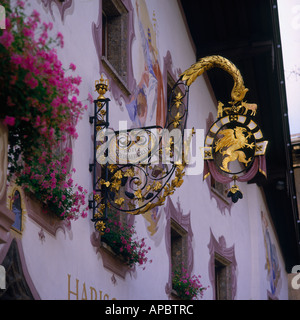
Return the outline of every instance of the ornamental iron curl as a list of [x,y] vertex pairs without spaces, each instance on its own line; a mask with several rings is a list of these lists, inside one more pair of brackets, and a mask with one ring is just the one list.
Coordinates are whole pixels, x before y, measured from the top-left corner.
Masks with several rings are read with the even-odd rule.
[[100,81],[96,81],[96,90],[99,94],[98,99],[94,101],[94,116],[90,118],[90,123],[94,124],[94,161],[90,166],[90,170],[93,174],[93,199],[89,201],[89,205],[93,212],[92,220],[95,224],[96,231],[104,232],[108,210],[112,209],[134,215],[142,214],[154,208],[164,204],[166,197],[174,193],[175,189],[183,183],[185,164],[183,133],[186,123],[188,108],[188,87],[180,80],[175,84],[170,95],[166,119],[164,128],[156,126],[119,131],[110,130],[108,120],[109,100],[104,97],[109,84],[101,77]]

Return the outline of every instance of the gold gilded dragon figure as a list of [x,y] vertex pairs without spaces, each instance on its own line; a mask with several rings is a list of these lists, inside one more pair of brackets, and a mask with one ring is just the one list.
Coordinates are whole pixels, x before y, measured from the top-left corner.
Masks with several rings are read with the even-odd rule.
[[247,137],[243,133],[247,131],[246,128],[237,126],[233,129],[224,129],[219,132],[223,137],[219,139],[216,143],[215,148],[215,152],[220,152],[224,157],[221,168],[222,170],[227,172],[231,172],[228,167],[229,162],[233,162],[233,161],[237,160],[242,163],[243,163],[247,166],[252,159],[251,156],[247,161],[246,154],[240,149],[247,148],[253,149],[255,146],[253,142],[249,145],[248,140],[252,133],[248,133]]

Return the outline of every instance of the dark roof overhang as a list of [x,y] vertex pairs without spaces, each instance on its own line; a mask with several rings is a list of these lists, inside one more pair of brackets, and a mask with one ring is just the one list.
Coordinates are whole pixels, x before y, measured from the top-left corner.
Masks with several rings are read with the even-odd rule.
[[[263,188],[267,204],[279,239],[286,265],[286,271],[291,273],[291,268],[295,265],[300,264],[300,244],[297,202],[293,172],[292,150],[289,127],[284,73],[277,5],[277,0],[202,0],[198,1],[190,0],[178,0],[183,10],[189,30],[195,46],[197,60],[202,57],[215,54],[224,56],[233,62],[241,72],[244,79],[245,86],[250,89],[245,98],[248,102],[259,104],[256,119],[269,143],[267,153],[267,181],[262,174],[258,174],[252,182],[257,184]],[[214,68],[207,72],[209,78],[217,100],[228,102],[233,85],[233,79],[222,70]]]

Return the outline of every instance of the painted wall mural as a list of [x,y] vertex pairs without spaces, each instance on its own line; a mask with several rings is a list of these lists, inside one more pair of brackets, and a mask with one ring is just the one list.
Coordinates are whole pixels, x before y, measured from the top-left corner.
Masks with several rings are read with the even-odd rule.
[[266,257],[266,261],[265,268],[267,271],[267,278],[270,288],[270,292],[268,289],[268,296],[273,299],[277,298],[281,288],[281,270],[279,264],[279,260],[277,250],[269,231],[269,223],[265,213],[261,211],[261,217],[265,249]]
[[[161,62],[160,53],[157,45],[158,39],[158,25],[155,12],[149,13],[145,0],[136,0],[135,5],[138,30],[134,31],[139,42],[139,54],[138,59],[134,63],[138,64],[136,79],[137,84],[134,90],[130,101],[125,105],[132,123],[132,127],[150,126],[153,125],[164,127],[166,119],[167,97],[167,92],[168,73],[175,82],[181,73],[181,69],[174,70],[171,53],[168,51]],[[143,215],[145,221],[147,232],[152,241],[154,241],[155,245],[159,245],[163,237],[164,225],[162,217],[164,211],[160,208],[154,208]]]
[[146,4],[144,0],[139,0],[135,2],[139,31],[138,29],[138,36],[141,42],[141,48],[139,60],[139,77],[138,84],[134,91],[130,102],[126,106],[128,112],[131,120],[136,127],[153,125],[164,126],[165,122],[166,113],[165,98],[163,82],[163,76],[161,71],[159,51],[157,47],[157,41],[155,13],[154,13],[152,21],[151,19]]

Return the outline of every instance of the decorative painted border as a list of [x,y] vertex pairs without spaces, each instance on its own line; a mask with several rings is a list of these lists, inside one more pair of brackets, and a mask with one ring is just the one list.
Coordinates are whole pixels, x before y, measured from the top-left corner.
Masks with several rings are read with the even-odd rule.
[[163,80],[165,87],[165,96],[167,100],[166,102],[166,106],[168,106],[167,88],[168,80],[168,73],[174,81],[175,83],[178,79],[180,74],[182,73],[181,68],[177,68],[175,71],[174,68],[172,58],[172,56],[169,50],[168,50],[165,57],[163,59],[164,68],[163,71]]
[[187,233],[188,238],[187,241],[188,249],[187,256],[188,254],[187,269],[188,273],[192,273],[194,261],[192,243],[193,234],[191,224],[191,213],[184,215],[178,198],[177,209],[174,205],[170,197],[168,197],[166,206],[164,208],[167,224],[166,222],[165,235],[166,247],[167,253],[169,260],[169,272],[168,281],[165,287],[165,292],[170,296],[172,292],[172,275],[171,242],[171,218],[182,227]]
[[26,285],[30,291],[30,295],[32,296],[34,300],[41,300],[40,296],[33,282],[28,270],[25,257],[23,248],[21,240],[13,237],[10,235],[10,237],[6,244],[1,248],[0,253],[0,264],[4,264],[5,259],[11,247],[12,247],[13,250],[17,250],[18,257],[18,261],[17,262],[20,269],[21,270],[16,270],[21,276],[22,274],[22,280]]
[[209,277],[211,284],[212,289],[213,287],[213,299],[216,299],[215,284],[215,253],[219,254],[222,257],[229,261],[231,266],[231,279],[232,291],[231,289],[232,296],[232,300],[234,300],[236,296],[237,290],[237,264],[235,256],[235,249],[234,245],[231,247],[227,248],[226,241],[224,236],[220,236],[217,241],[210,228],[210,241],[208,245],[209,250],[210,258],[208,265]]
[[104,73],[109,81],[110,84],[109,89],[111,92],[114,99],[121,105],[123,98],[126,104],[130,101],[130,96],[134,90],[136,86],[136,81],[134,77],[133,71],[132,56],[132,44],[135,37],[134,26],[134,16],[133,7],[130,0],[121,0],[124,6],[128,12],[128,30],[127,63],[127,84],[124,85],[123,81],[120,79],[115,79],[107,70],[107,66],[108,62],[102,55],[102,0],[99,0],[99,12],[98,19],[97,23],[92,22],[92,32],[94,43],[98,58],[99,66],[99,74]]
[[61,17],[61,19],[64,23],[64,17],[66,10],[72,6],[73,2],[73,0],[66,0],[62,1],[58,0],[41,0],[41,1],[46,8],[48,8],[52,16],[54,16],[53,13],[52,7],[52,3],[55,3],[57,6],[59,10]]
[[21,199],[21,217],[22,215],[21,222],[21,230],[18,230],[12,227],[12,229],[21,234],[22,234],[24,227],[24,219],[26,212],[27,214],[25,199],[25,195],[23,189],[15,184],[10,184],[8,188],[7,189],[7,208],[13,212],[12,208],[13,206],[14,198],[13,200],[16,191],[18,191],[20,195]]

